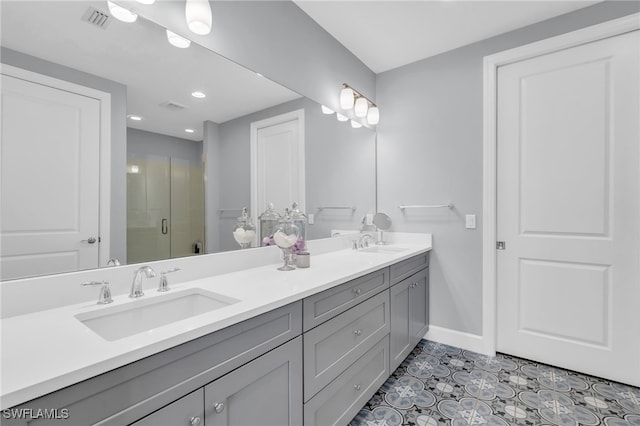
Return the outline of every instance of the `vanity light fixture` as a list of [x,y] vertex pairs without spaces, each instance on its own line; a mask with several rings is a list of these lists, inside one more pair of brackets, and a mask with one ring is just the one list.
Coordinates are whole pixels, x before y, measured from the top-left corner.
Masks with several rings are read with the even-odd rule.
[[201,99],[206,97],[206,94],[200,91],[195,91],[191,93],[192,97],[196,98]]
[[321,106],[322,112],[323,114],[330,115],[334,113],[335,111],[323,105]]
[[362,124],[356,121],[352,120],[351,121],[351,127],[354,128],[361,128],[362,126]]
[[169,43],[174,46],[180,48],[187,48],[190,46],[191,42],[190,40],[183,37],[167,29],[166,32],[167,38]]
[[195,130],[190,128],[186,128],[185,131],[187,133],[195,133]]
[[142,121],[143,119],[143,117],[138,115],[132,115],[134,114],[126,116],[131,120],[136,121]]
[[209,2],[209,0],[186,0],[185,13],[187,24],[191,31],[199,35],[206,35],[210,33],[212,25],[212,14]]
[[346,83],[342,83],[343,87],[340,94],[340,104],[342,108],[347,110],[353,108],[354,108],[354,116],[361,118],[367,117],[367,124],[372,125],[378,124],[379,120],[379,110],[376,104],[368,98],[350,86]]
[[128,23],[132,23],[136,21],[138,16],[137,14],[127,9],[122,7],[115,4],[110,1],[106,1],[111,15],[115,18],[123,22]]
[[340,113],[336,113],[337,115],[337,120],[340,121],[348,121],[349,119],[348,117]]

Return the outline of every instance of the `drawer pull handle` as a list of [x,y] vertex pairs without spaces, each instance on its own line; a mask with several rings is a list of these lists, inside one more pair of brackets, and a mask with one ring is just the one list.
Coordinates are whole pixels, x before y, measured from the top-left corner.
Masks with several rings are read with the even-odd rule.
[[354,329],[354,333],[356,336],[360,336],[362,334],[362,330],[360,329],[356,329],[355,331]]
[[360,391],[361,390],[361,386],[360,384],[356,384],[355,386],[354,384],[354,388],[356,391]]
[[190,426],[199,426],[201,422],[201,418],[199,417],[194,417],[196,416],[192,417],[191,417],[189,421],[190,422]]
[[360,295],[362,292],[363,291],[359,288],[356,288],[352,290],[355,295]]
[[219,414],[223,412],[225,407],[224,403],[220,402],[214,404],[214,409],[217,414]]

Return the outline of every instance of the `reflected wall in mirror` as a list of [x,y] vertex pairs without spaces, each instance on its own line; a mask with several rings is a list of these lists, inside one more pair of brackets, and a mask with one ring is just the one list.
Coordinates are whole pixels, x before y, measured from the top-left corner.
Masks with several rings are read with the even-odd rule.
[[[66,270],[105,266],[109,258],[117,258],[123,263],[238,249],[231,232],[241,208],[250,205],[250,126],[252,122],[299,109],[305,110],[306,206],[301,206],[316,219],[308,229],[308,238],[329,237],[331,229],[357,229],[364,214],[375,211],[375,133],[367,128],[355,129],[321,112],[319,105],[194,43],[189,48],[180,49],[168,44],[165,29],[141,17],[134,24],[126,24],[109,17],[106,2],[58,1],[29,2],[2,1],[2,51],[3,75],[9,65],[106,93],[110,96],[110,117],[107,126],[109,138],[101,137],[101,168],[109,160],[108,184],[99,184],[108,202],[98,208],[95,220],[109,226],[100,228],[93,249],[110,248],[94,255],[93,266],[80,265],[74,258]],[[38,263],[45,245],[34,243],[35,255],[24,265],[22,274],[2,275],[2,279],[47,274],[46,267]],[[60,191],[38,181],[50,196],[27,207],[54,211],[56,202],[66,199]],[[5,197],[5,170],[3,166],[2,213],[19,211],[24,203]],[[5,237],[11,233],[2,221],[2,260],[12,257],[5,249]],[[101,26],[91,22],[96,13],[105,15],[107,22]],[[322,207],[338,205],[355,206],[355,210],[327,210]],[[86,236],[72,241],[73,251],[86,244]],[[44,131],[52,143],[58,126],[50,126]],[[2,109],[3,129],[13,118]],[[3,130],[3,165],[10,160],[5,157],[5,134]],[[45,168],[47,156],[43,152],[42,160],[36,166]],[[191,96],[196,90],[205,93],[204,99]],[[32,129],[41,129],[36,119],[29,123]],[[35,162],[17,166],[25,171]],[[154,174],[170,179],[158,182]],[[250,213],[256,221],[261,211]],[[21,235],[28,234],[30,229],[20,229]],[[53,154],[62,155],[59,149],[53,148]],[[134,115],[142,117],[139,121],[131,120]],[[289,206],[275,206],[280,211]],[[32,196],[23,192],[24,200]],[[163,237],[169,244],[160,244]]]

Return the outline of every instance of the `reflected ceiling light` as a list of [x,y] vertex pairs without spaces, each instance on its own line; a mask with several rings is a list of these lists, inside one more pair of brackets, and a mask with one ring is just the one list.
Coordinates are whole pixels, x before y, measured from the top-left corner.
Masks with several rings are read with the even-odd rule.
[[185,131],[187,133],[195,133],[195,130],[194,129],[186,128]]
[[351,121],[351,127],[354,128],[361,128],[362,126],[362,124],[356,121],[352,120]]
[[256,75],[261,78],[264,78],[264,75],[258,72],[256,72]]
[[369,103],[367,99],[363,97],[360,97],[355,101],[354,112],[356,116],[361,118],[366,116],[369,105]]
[[155,3],[155,0],[135,0],[139,3],[146,5],[151,5]]
[[338,113],[337,112],[337,117],[338,121],[347,121],[349,118],[346,116],[342,114]]
[[139,121],[143,120],[143,117],[138,115],[128,115],[127,117],[131,120],[135,121]]
[[206,97],[206,94],[200,91],[195,91],[191,93],[192,97],[193,97],[201,99]]
[[374,107],[369,108],[367,115],[367,123],[371,125],[377,125],[379,122],[379,110],[377,106],[372,106]]
[[108,6],[110,14],[115,18],[123,22],[132,23],[136,21],[138,16],[137,14],[129,10],[115,4],[110,1],[107,1]]
[[345,87],[341,90],[340,97],[340,105],[342,109],[347,110],[353,108],[354,104],[354,91],[349,87],[345,85]]
[[323,105],[321,107],[323,115],[324,114],[329,115],[334,113],[335,112],[331,109]]
[[[356,117],[362,118],[367,117],[367,124],[372,125],[378,124],[379,120],[379,110],[376,104],[368,98],[347,84],[343,82],[340,95],[341,107],[348,109],[354,106],[354,113]],[[352,106],[346,107],[348,102]],[[343,97],[345,101],[343,105]]]
[[190,40],[178,35],[167,29],[166,32],[169,43],[174,46],[180,48],[187,48],[190,46],[191,42]]
[[201,35],[206,35],[210,33],[212,25],[212,14],[209,2],[208,0],[186,0],[185,13],[187,24],[190,30],[195,33]]

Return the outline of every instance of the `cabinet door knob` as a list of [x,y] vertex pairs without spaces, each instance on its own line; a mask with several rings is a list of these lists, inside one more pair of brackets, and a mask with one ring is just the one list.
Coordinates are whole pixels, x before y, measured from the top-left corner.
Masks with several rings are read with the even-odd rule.
[[360,391],[361,390],[361,386],[360,384],[356,384],[355,386],[354,384],[354,388],[356,391]]
[[196,416],[189,418],[190,426],[199,426],[201,422],[201,418],[199,417],[194,417]]
[[358,329],[354,330],[354,333],[356,336],[360,336],[362,332],[362,330],[361,329]]
[[224,403],[220,402],[214,404],[214,409],[217,414],[219,414],[223,412],[225,407]]
[[355,288],[354,290],[353,288],[353,293],[356,295],[360,295],[362,291],[361,290],[360,288]]

